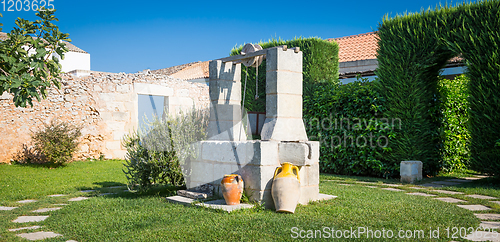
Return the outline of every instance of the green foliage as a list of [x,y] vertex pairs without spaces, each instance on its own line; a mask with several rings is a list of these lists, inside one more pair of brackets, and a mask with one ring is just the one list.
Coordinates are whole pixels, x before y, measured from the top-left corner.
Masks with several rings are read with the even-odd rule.
[[138,184],[138,189],[144,191],[150,189],[154,185],[160,184],[178,186],[184,185],[184,174],[188,176],[190,171],[186,170],[183,171],[183,166],[190,157],[196,157],[196,149],[195,142],[206,139],[206,129],[208,125],[208,112],[205,110],[192,110],[186,113],[182,112],[177,115],[167,115],[165,119],[160,119],[155,116],[151,122],[147,122],[146,127],[141,127],[138,131],[124,137],[122,144],[127,150],[127,152],[124,172],[128,181],[129,187],[134,187]]
[[63,165],[72,160],[73,156],[77,149],[79,142],[78,140],[81,135],[81,127],[64,122],[53,120],[49,124],[45,124],[43,128],[32,133],[31,138],[34,146],[23,145],[23,149],[16,155],[15,159],[17,163],[25,164],[29,163],[36,164],[57,165],[55,166]]
[[394,140],[395,130],[399,129],[399,120],[394,120],[381,116],[385,111],[385,101],[375,89],[375,84],[364,80],[342,85],[327,83],[318,83],[313,87],[311,95],[304,97],[304,121],[310,140],[319,140],[321,144],[320,153],[320,165],[322,171],[338,174],[347,174],[393,177],[399,174],[399,163],[384,158],[385,154],[392,149],[388,144]]
[[28,104],[33,107],[32,100],[35,97],[39,102],[42,98],[46,98],[46,89],[53,84],[60,89],[60,66],[58,58],[54,54],[64,57],[64,53],[68,51],[63,41],[71,41],[68,38],[69,34],[60,32],[59,29],[53,22],[58,20],[54,15],[55,10],[50,10],[42,9],[35,15],[40,18],[39,20],[31,21],[18,18],[15,22],[17,26],[8,34],[8,38],[4,41],[0,41],[0,93],[6,91],[14,95],[13,101],[16,106],[24,107]]
[[498,174],[500,170],[500,151],[494,146],[500,135],[500,87],[498,82],[500,75],[498,60],[500,56],[500,35],[498,31],[499,23],[500,1],[480,1],[475,3],[462,4],[455,7],[445,6],[435,10],[401,16],[390,19],[386,17],[381,24],[378,31],[379,41],[378,57],[379,67],[376,73],[381,80],[379,87],[381,94],[388,100],[386,116],[400,118],[403,122],[403,127],[393,145],[393,150],[388,157],[393,160],[421,160],[424,164],[424,174],[435,174],[442,166],[439,155],[441,141],[439,131],[441,125],[436,115],[437,79],[440,70],[452,56],[462,55],[468,68],[470,103],[469,131],[471,135],[471,167],[490,174]]
[[[299,47],[303,54],[303,71],[304,89],[308,86],[321,82],[326,81],[334,83],[338,83],[338,44],[335,42],[331,42],[316,38],[296,38],[288,41],[272,39],[267,42],[263,42],[257,43],[264,49],[282,45],[287,45],[288,48]],[[255,79],[256,69],[242,66],[242,94],[244,91],[244,76],[248,75],[245,100],[244,101],[245,107],[248,111],[265,112],[266,94],[266,63],[265,59],[259,67],[258,90],[259,99],[255,100],[256,93],[255,90]],[[231,49],[231,55],[239,55],[243,46]],[[306,91],[303,96],[307,95]]]
[[442,78],[438,81],[440,97],[443,127],[442,138],[442,142],[443,142],[441,154],[443,161],[443,169],[448,172],[456,170],[466,170],[469,164],[470,153],[469,146],[470,135],[467,126],[470,108],[468,101],[469,93],[469,80],[465,75],[461,75],[452,80]]

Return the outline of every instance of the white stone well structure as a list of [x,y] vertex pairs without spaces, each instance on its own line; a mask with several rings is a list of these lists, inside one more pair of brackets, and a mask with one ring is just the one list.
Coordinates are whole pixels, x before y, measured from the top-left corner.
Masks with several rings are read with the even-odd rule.
[[[187,188],[190,189],[205,184],[212,184],[221,196],[220,185],[221,180],[225,174],[240,174],[244,181],[244,189],[250,200],[265,204],[269,208],[273,208],[274,204],[271,194],[271,187],[275,170],[282,162],[290,162],[299,167],[301,182],[301,194],[299,203],[304,204],[319,199],[319,141],[308,141],[302,117],[302,94],[303,78],[302,73],[303,53],[297,48],[288,49],[285,45],[244,54],[211,61],[209,65],[209,88],[211,103],[208,130],[208,140],[197,143],[199,152],[196,158],[192,158],[187,165],[191,171],[186,178]],[[241,60],[266,55],[266,119],[261,134],[261,140],[247,140],[242,123],[241,96]]]

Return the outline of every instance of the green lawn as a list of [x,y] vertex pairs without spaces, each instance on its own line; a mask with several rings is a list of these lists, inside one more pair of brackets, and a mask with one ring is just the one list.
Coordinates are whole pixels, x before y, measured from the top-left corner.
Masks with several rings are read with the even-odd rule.
[[[385,191],[378,188],[370,188],[355,181],[375,181],[377,186],[398,181],[372,178],[321,175],[320,191],[324,193],[339,196],[332,200],[298,207],[295,214],[278,214],[271,210],[255,209],[238,211],[228,214],[224,212],[198,207],[188,207],[166,202],[164,197],[175,192],[173,188],[159,188],[147,194],[140,195],[123,191],[123,188],[111,189],[106,187],[126,184],[126,180],[122,170],[122,161],[118,160],[108,161],[84,161],[71,163],[66,167],[53,169],[14,165],[0,165],[0,206],[20,206],[12,211],[0,211],[0,241],[23,241],[6,229],[36,225],[45,226],[35,231],[50,231],[63,234],[64,238],[49,239],[46,241],[65,241],[71,239],[82,241],[256,241],[292,240],[292,236],[308,235],[308,230],[322,230],[316,232],[317,238],[327,236],[327,232],[352,229],[362,231],[360,227],[374,231],[392,231],[396,238],[400,230],[405,231],[423,230],[425,238],[420,241],[430,241],[429,230],[440,229],[440,238],[431,241],[451,241],[446,236],[446,228],[459,227],[478,227],[479,221],[471,212],[451,204],[424,197],[407,195],[402,192]],[[50,217],[42,223],[15,224],[10,221],[21,215],[34,215],[31,211],[39,208],[54,207],[56,203],[70,203],[61,210],[48,213]],[[499,196],[497,185],[484,184],[482,180],[452,189],[469,193]],[[77,202],[67,202],[68,198],[83,195],[93,198]],[[15,202],[23,199],[39,199],[37,203],[25,204],[21,206]],[[83,194],[78,191],[84,189],[96,189],[96,192]],[[98,196],[98,193],[111,192],[120,192],[116,195]],[[67,194],[70,196],[49,198],[50,194]],[[372,241],[366,234],[361,234],[361,241]],[[402,189],[414,191],[411,186],[405,185]],[[476,199],[459,198],[475,203]],[[500,212],[500,207],[495,207],[494,212]],[[338,185],[351,182],[351,186]]]

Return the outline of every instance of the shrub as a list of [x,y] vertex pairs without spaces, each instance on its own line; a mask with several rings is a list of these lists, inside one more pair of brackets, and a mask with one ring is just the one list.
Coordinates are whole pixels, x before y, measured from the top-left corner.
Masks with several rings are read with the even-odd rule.
[[128,182],[130,188],[135,188],[137,184],[139,190],[147,190],[154,185],[162,184],[166,185],[181,186],[185,184],[183,175],[190,172],[182,170],[187,158],[196,156],[196,147],[192,143],[206,139],[206,130],[208,123],[208,114],[207,110],[192,110],[185,113],[181,113],[177,115],[167,115],[164,119],[160,119],[154,116],[152,121],[147,121],[145,127],[141,127],[138,131],[124,137],[122,142],[127,151],[124,172],[127,178]]
[[310,140],[319,140],[321,144],[320,153],[320,166],[322,171],[339,174],[352,175],[364,175],[390,177],[396,176],[399,172],[399,163],[384,158],[385,154],[392,148],[386,145],[394,139],[394,129],[398,129],[398,120],[387,119],[381,115],[385,110],[384,101],[374,88],[375,84],[364,80],[342,85],[327,83],[319,83],[311,87],[312,95],[304,97],[304,121]]
[[71,160],[77,149],[79,143],[78,140],[81,135],[81,127],[60,121],[52,120],[49,124],[45,124],[43,128],[36,131],[31,134],[33,145],[31,146],[24,144],[22,150],[17,154],[16,161],[20,163],[49,164],[47,165],[63,165]]

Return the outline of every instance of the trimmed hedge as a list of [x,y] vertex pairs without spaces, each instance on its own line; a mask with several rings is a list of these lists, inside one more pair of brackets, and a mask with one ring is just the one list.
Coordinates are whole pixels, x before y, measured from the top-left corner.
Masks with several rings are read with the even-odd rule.
[[393,142],[395,130],[399,128],[400,121],[387,119],[381,114],[386,111],[384,106],[385,102],[375,88],[375,82],[358,81],[344,85],[328,83],[322,83],[315,85],[312,95],[304,97],[304,119],[309,139],[321,141],[320,155],[320,166],[322,171],[332,173],[348,175],[362,175],[392,177],[399,175],[399,162],[394,162],[385,158],[386,154],[392,149],[386,145]]
[[500,19],[498,15],[500,8],[500,1],[482,1],[474,3],[464,4],[453,7],[446,6],[435,10],[395,17],[391,19],[385,18],[379,27],[378,35],[380,39],[378,53],[379,69],[375,72],[381,79],[379,90],[388,102],[385,116],[400,118],[403,122],[403,128],[397,132],[397,138],[394,142],[392,151],[388,158],[395,161],[410,160],[421,160],[424,164],[424,174],[434,174],[442,168],[442,162],[439,158],[440,140],[439,129],[441,125],[435,117],[437,90],[437,78],[439,71],[451,57],[461,55],[465,60],[468,70],[467,75],[470,79],[469,90],[470,113],[469,126],[471,137],[471,168],[489,174],[500,175],[500,148],[494,145],[500,138],[500,81],[500,67],[497,62],[500,57]]
[[[264,49],[282,45],[287,45],[288,48],[299,47],[303,54],[303,69],[304,91],[304,96],[308,95],[310,87],[316,83],[325,81],[334,83],[338,83],[338,44],[335,42],[331,42],[316,38],[296,38],[292,40],[271,39],[267,42],[262,42],[258,43]],[[266,86],[266,65],[265,61],[259,66],[258,93],[259,98],[255,101],[255,68],[247,68],[242,65],[242,94],[244,91],[244,84],[245,76],[248,72],[245,102],[245,107],[248,111],[265,112],[266,94],[265,88]],[[243,44],[237,48],[236,47],[231,50],[231,55],[236,55],[240,54]]]

